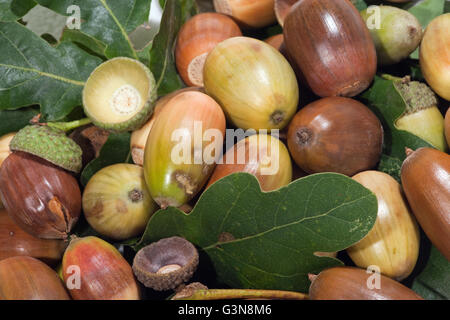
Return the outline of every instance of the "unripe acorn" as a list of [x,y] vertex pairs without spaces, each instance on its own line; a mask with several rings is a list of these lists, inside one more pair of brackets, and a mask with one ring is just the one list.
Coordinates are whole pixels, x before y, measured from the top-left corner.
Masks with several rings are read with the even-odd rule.
[[293,5],[284,22],[284,37],[286,49],[294,64],[298,67],[306,81],[314,93],[322,97],[337,96],[354,97],[369,87],[376,73],[377,61],[375,46],[368,30],[358,11],[349,0],[302,0]]
[[181,28],[177,40],[175,54],[177,68],[182,79],[189,86],[203,86],[203,69],[206,58],[210,51],[219,43],[231,37],[242,36],[239,26],[228,16],[217,13],[201,13],[188,20]]
[[80,215],[81,209],[81,192],[76,178],[68,172],[57,166],[52,164],[45,160],[25,152],[14,151],[3,163],[0,169],[0,195],[3,203],[10,217],[24,230],[34,236],[45,239],[65,239]]
[[70,300],[69,296],[56,272],[42,262],[31,257],[22,256],[20,257],[13,257],[0,261],[0,300]]
[[69,285],[69,292],[73,299],[78,300],[136,300],[140,299],[140,293],[139,288],[131,267],[116,248],[107,242],[96,237],[91,236],[83,238],[76,238],[72,240],[64,255],[62,265],[64,282]]
[[383,131],[380,121],[371,110],[361,103],[353,99],[341,97],[330,97],[318,100],[306,106],[297,113],[289,125],[288,136],[288,147],[291,155],[300,168],[309,173],[328,172],[336,172],[351,176],[362,171],[372,169],[377,163],[381,155],[383,139]]
[[144,162],[144,151],[147,140],[151,129],[156,118],[159,114],[162,109],[167,103],[172,98],[178,94],[187,91],[198,91],[202,92],[202,88],[196,87],[189,87],[180,89],[173,92],[164,96],[157,101],[154,111],[150,119],[140,128],[134,131],[131,136],[130,145],[131,153],[133,161],[136,164],[142,166]]
[[409,276],[415,267],[418,258],[420,242],[420,235],[418,227],[414,217],[410,211],[407,203],[402,192],[400,184],[393,178],[385,173],[377,171],[365,171],[353,176],[353,179],[360,183],[365,187],[372,191],[376,195],[378,202],[378,210],[376,223],[371,231],[358,243],[347,249],[347,252],[353,261],[358,267],[365,268],[374,265],[379,267],[381,273],[398,281],[402,280]]
[[10,218],[5,210],[0,210],[0,260],[16,256],[28,256],[36,258],[50,265],[54,265],[61,259],[66,247],[66,242],[63,240],[50,240],[37,238],[24,231]]
[[238,127],[244,129],[282,129],[287,125],[297,109],[299,97],[299,90],[295,74],[288,62],[280,52],[268,44],[258,40],[246,37],[235,37],[222,42],[213,49],[206,60],[204,71],[204,83],[206,92],[220,104],[229,119]]
[[432,145],[442,151],[447,150],[447,145],[445,137],[444,118],[438,107],[438,101],[435,94],[426,84],[415,81],[409,81],[409,79],[403,79],[398,81],[394,81],[394,85],[406,104],[406,109],[404,114],[396,120],[395,125],[397,129],[404,130],[409,132],[419,137]]
[[91,227],[102,235],[115,240],[125,240],[140,235],[144,231],[151,216],[157,210],[157,206],[148,193],[144,177],[143,168],[139,166],[130,164],[123,163],[109,166],[102,169],[92,176],[85,188],[82,199],[84,215]]
[[231,16],[243,26],[243,27],[258,28],[264,27],[274,23],[276,19],[274,11],[274,0],[213,0],[215,11]]
[[223,140],[226,125],[225,116],[221,108],[211,97],[199,92],[184,92],[171,99],[161,111],[156,120],[149,135],[145,150],[144,163],[145,178],[151,197],[163,208],[170,206],[179,207],[193,198],[204,185],[209,177],[222,150]]
[[379,65],[391,65],[397,63],[406,58],[418,47],[422,38],[422,26],[416,17],[407,11],[393,6],[382,5],[380,6],[371,6],[360,13],[368,28],[376,47],[378,62]]
[[436,93],[446,100],[450,101],[450,31],[450,13],[447,13],[434,18],[426,28],[420,48],[420,65],[422,73],[427,82]]
[[420,148],[415,151],[407,150],[407,157],[402,166],[401,171],[401,179],[403,188],[411,208],[419,223],[427,236],[438,250],[450,261],[450,159],[450,155],[435,149],[429,148]]
[[445,120],[445,132],[447,143],[450,147],[450,108],[449,108],[446,113]]
[[[424,299],[410,289],[398,282],[385,276],[374,274],[365,270],[352,267],[336,267],[322,271],[318,276],[311,276],[312,282],[309,291],[309,296],[311,300],[422,300]],[[372,281],[371,277],[379,277],[379,282],[377,286],[377,279]]]
[[269,135],[257,134],[246,138],[238,142],[229,150],[225,154],[221,160],[217,165],[208,183],[208,187],[218,180],[233,173],[240,172],[247,172],[255,175],[259,182],[262,190],[266,192],[276,190],[288,184],[292,181],[292,165],[288,150],[284,144],[278,139]]

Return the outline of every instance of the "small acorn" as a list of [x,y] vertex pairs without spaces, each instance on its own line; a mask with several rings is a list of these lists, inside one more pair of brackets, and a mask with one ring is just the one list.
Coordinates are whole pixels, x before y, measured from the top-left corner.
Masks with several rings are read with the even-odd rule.
[[401,171],[401,179],[403,188],[409,204],[420,225],[435,247],[450,261],[450,159],[450,155],[435,149],[429,148],[420,148],[415,151],[407,149],[407,157],[402,166]]
[[0,261],[0,300],[70,300],[69,296],[56,272],[42,262],[31,257],[21,256],[16,256]]
[[13,152],[5,160],[0,168],[0,197],[10,217],[24,230],[34,236],[45,239],[65,239],[73,226],[77,221],[81,211],[81,193],[77,179],[70,172],[78,172],[82,165],[81,148],[60,130],[44,126],[34,125],[25,127],[17,133],[11,141],[10,147]]
[[269,135],[257,134],[246,138],[238,142],[229,150],[224,155],[219,161],[208,183],[207,188],[218,180],[235,172],[247,172],[256,176],[260,184],[262,190],[266,192],[276,190],[288,184],[292,181],[292,165],[288,150],[284,144],[278,139]]
[[73,299],[78,300],[140,300],[140,292],[138,284],[133,274],[131,267],[116,248],[107,242],[96,237],[91,236],[89,237],[72,239],[64,255],[62,264],[63,276],[65,282]]
[[237,127],[244,129],[264,129],[268,130],[275,129],[282,129],[287,125],[297,109],[299,98],[299,90],[295,74],[288,62],[280,52],[267,43],[256,39],[245,37],[235,37],[226,40],[217,45],[211,52],[206,61],[204,71],[204,83],[206,92],[220,104],[227,116]]
[[50,265],[54,265],[61,259],[67,245],[64,240],[53,240],[41,239],[33,236],[23,230],[10,218],[5,210],[0,210],[0,261],[11,257],[20,256],[29,256],[40,260]]
[[151,130],[145,147],[144,164],[145,179],[151,196],[163,209],[169,206],[178,207],[188,202],[197,194],[207,181],[215,166],[215,162],[221,154],[226,125],[225,116],[219,105],[209,96],[200,92],[183,92],[172,98],[160,112]]
[[150,70],[142,63],[136,60],[124,57],[118,57],[109,60],[98,66],[91,74],[85,84],[82,95],[84,112],[92,121],[97,126],[101,128],[113,131],[127,131],[139,128],[148,120],[152,113],[157,94],[156,91],[156,85],[154,77]]
[[178,34],[175,52],[175,56],[177,68],[184,82],[189,86],[203,86],[203,69],[206,58],[210,51],[219,43],[231,37],[242,36],[239,26],[229,17],[225,15],[217,13],[201,13],[188,20],[182,27]]
[[[314,275],[310,276],[312,282],[309,291],[309,296],[311,300],[422,300],[424,299],[410,289],[398,282],[388,277],[361,269],[350,267],[335,267],[323,271],[317,276]],[[372,277],[377,277],[373,281]]]
[[381,123],[372,111],[361,103],[353,99],[341,97],[330,97],[318,100],[306,106],[297,113],[289,125],[288,136],[288,147],[291,155],[299,167],[308,173],[335,172],[351,176],[359,172],[374,168],[381,156],[383,137],[383,131]]
[[397,129],[407,131],[419,137],[432,145],[439,150],[444,151],[448,148],[445,137],[444,118],[438,107],[438,101],[436,96],[432,90],[425,84],[417,81],[410,81],[408,77],[394,82],[394,86],[402,97],[406,104],[406,109],[404,114],[396,120],[395,125]]
[[86,218],[91,227],[102,235],[115,240],[125,240],[140,235],[144,230],[152,214],[156,211],[158,207],[149,194],[145,182],[143,168],[138,165],[125,164],[117,164],[106,167],[94,174],[86,186],[82,197],[83,211]]
[[360,13],[369,30],[376,48],[378,61],[378,65],[391,65],[397,63],[406,58],[418,47],[422,38],[422,26],[416,17],[407,11],[396,7],[385,5],[379,6],[371,6]]
[[139,281],[149,288],[159,291],[174,289],[190,279],[197,268],[199,261],[199,257],[196,247],[182,237],[172,237],[159,240],[139,250],[134,259],[133,266],[133,270]]
[[378,266],[381,273],[398,281],[402,280],[409,276],[415,267],[419,255],[420,237],[419,228],[413,215],[410,210],[402,192],[400,184],[393,178],[385,173],[377,171],[365,171],[351,177],[373,192],[377,195],[378,205],[377,219],[373,228],[361,241],[347,249],[347,253],[356,265],[361,268],[367,268],[372,265]]
[[433,19],[426,28],[420,48],[420,65],[422,73],[427,82],[430,86],[438,95],[447,100],[450,101],[450,59],[448,58],[450,55],[450,32],[447,31],[450,29],[450,13],[445,13]]
[[215,11],[231,16],[243,26],[243,27],[258,28],[264,27],[274,23],[276,20],[274,9],[274,0],[248,0],[244,1],[238,0],[213,0]]

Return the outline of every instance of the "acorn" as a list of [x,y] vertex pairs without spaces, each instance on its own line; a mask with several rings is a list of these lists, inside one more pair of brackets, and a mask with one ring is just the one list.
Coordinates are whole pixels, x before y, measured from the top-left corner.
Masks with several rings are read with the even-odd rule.
[[417,136],[442,151],[447,150],[447,145],[445,137],[444,118],[438,107],[438,101],[435,94],[426,84],[419,82],[406,79],[394,81],[394,86],[402,97],[406,105],[406,109],[403,115],[395,121],[395,125],[397,129],[407,131]]
[[79,127],[72,131],[68,136],[79,145],[82,151],[82,167],[84,168],[88,163],[94,159],[99,157],[101,149],[108,139],[110,132],[106,130],[100,128],[92,124],[90,124],[85,126]]
[[361,269],[350,267],[335,267],[323,271],[317,276],[309,276],[312,282],[309,291],[309,296],[311,300],[422,300],[424,299],[410,289],[398,282],[385,276]]
[[251,28],[261,28],[273,24],[276,20],[274,9],[274,0],[249,0],[245,1],[237,0],[213,0],[215,11],[231,16],[243,26]]
[[155,121],[151,130],[145,147],[144,166],[145,179],[151,196],[163,209],[169,206],[178,207],[185,204],[197,194],[206,182],[213,170],[217,159],[221,154],[226,123],[224,113],[218,104],[209,96],[200,92],[183,92],[171,99],[161,111]]
[[96,237],[90,236],[91,237],[77,238],[73,239],[64,254],[62,265],[64,281],[73,299],[78,300],[136,300],[140,299],[140,293],[139,288],[130,266],[117,249],[107,242]]
[[292,165],[288,150],[284,144],[277,138],[269,135],[261,134],[257,134],[246,138],[238,142],[230,149],[229,149],[219,161],[208,183],[207,188],[218,180],[233,173],[240,172],[246,172],[255,175],[259,182],[262,190],[266,192],[276,190],[288,184],[292,181]]
[[42,262],[32,257],[21,256],[17,256],[0,261],[0,300],[70,300],[69,296],[56,272]]
[[144,172],[142,167],[135,165],[122,163],[109,166],[102,169],[92,176],[85,188],[82,199],[83,211],[88,222],[92,228],[102,235],[115,240],[125,240],[139,235],[143,233],[152,214],[156,211],[158,207],[151,197],[147,190],[144,177]]
[[391,65],[399,62],[407,57],[418,48],[422,38],[422,26],[416,17],[408,11],[396,7],[385,5],[379,6],[371,6],[360,13],[369,30],[375,45],[379,65]]
[[97,126],[101,128],[113,131],[131,131],[141,127],[151,116],[157,95],[156,85],[154,77],[150,70],[142,63],[136,60],[124,57],[119,57],[108,60],[97,67],[91,74],[85,84],[82,96],[84,112],[92,121]]
[[284,42],[289,56],[294,64],[301,72],[309,86],[315,94],[322,97],[337,96],[353,97],[368,88],[374,78],[377,67],[377,60],[375,47],[369,31],[356,8],[347,0],[303,0],[296,3],[290,10],[284,22]]
[[82,149],[62,131],[47,126],[31,125],[20,130],[11,141],[10,146],[13,153],[9,155],[0,168],[0,197],[10,217],[25,231],[37,237],[47,239],[65,239],[81,213],[81,192],[76,178],[68,171],[77,172],[82,168]]
[[288,62],[280,52],[268,44],[256,39],[244,37],[235,37],[222,42],[213,49],[206,60],[204,71],[204,83],[207,94],[214,98],[222,107],[228,118],[238,127],[244,129],[282,129],[287,125],[297,109],[299,98],[299,90],[295,74]]
[[62,240],[51,240],[41,239],[33,236],[24,231],[10,218],[5,210],[0,210],[0,261],[11,257],[20,256],[28,256],[36,258],[50,265],[54,265],[61,259],[66,247],[66,242]]
[[445,134],[447,142],[447,143],[450,147],[450,108],[449,108],[446,113],[445,120]]
[[139,281],[149,288],[160,291],[175,289],[182,284],[188,281],[196,270],[199,262],[199,257],[196,247],[182,237],[171,237],[162,239],[147,246],[138,251],[133,262],[133,271]]
[[371,110],[361,103],[353,99],[341,97],[323,98],[308,105],[299,111],[290,123],[288,131],[288,147],[292,157],[299,167],[308,173],[329,172],[336,172],[351,176],[359,172],[374,168],[381,156],[383,139],[383,129],[379,120]]
[[427,25],[420,48],[420,65],[422,73],[430,87],[440,96],[450,102],[450,59],[448,58],[450,55],[450,34],[448,31],[450,28],[450,13],[445,13],[435,18]]
[[155,120],[159,113],[169,100],[178,94],[187,91],[198,91],[202,92],[202,88],[198,87],[189,87],[177,90],[160,98],[156,103],[153,114],[150,118],[140,129],[134,130],[131,136],[130,145],[131,153],[133,161],[136,164],[142,166],[144,162],[144,151],[148,136]]
[[403,188],[411,208],[420,225],[435,247],[450,261],[450,159],[450,155],[435,149],[429,148],[420,148],[415,151],[407,149],[407,157],[402,166],[401,171],[401,179]]
[[[11,154],[11,151],[9,147],[10,142],[14,136],[16,134],[14,133],[10,133],[0,137],[0,167],[5,159]],[[0,198],[0,209],[3,208],[3,205],[1,201],[1,196]]]
[[410,210],[402,191],[399,183],[393,178],[385,173],[377,171],[365,171],[353,176],[353,179],[372,191],[377,196],[378,204],[377,220],[373,228],[361,241],[347,249],[349,256],[358,267],[365,268],[374,265],[378,266],[382,274],[399,281],[404,279],[410,275],[414,268],[418,259],[420,242],[420,235],[418,226],[414,217]]
[[274,3],[274,9],[277,20],[282,27],[284,25],[284,21],[290,10],[295,3],[299,1],[300,0],[275,0]]
[[219,43],[231,37],[242,36],[239,26],[229,17],[225,15],[217,13],[201,13],[188,20],[182,27],[178,34],[175,53],[175,57],[177,68],[182,79],[189,86],[194,86],[203,87],[203,69],[206,58],[210,51]]
[[284,39],[283,34],[278,34],[265,39],[264,42],[265,42],[273,47],[277,50],[280,51],[283,44]]

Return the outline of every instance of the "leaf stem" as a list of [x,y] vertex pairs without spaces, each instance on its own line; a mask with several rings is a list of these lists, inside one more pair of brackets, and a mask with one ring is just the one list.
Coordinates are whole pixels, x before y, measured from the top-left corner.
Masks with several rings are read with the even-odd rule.
[[309,295],[302,293],[289,291],[271,290],[243,289],[197,289],[199,290],[194,290],[192,294],[188,296],[182,295],[179,296],[175,295],[171,300],[216,300],[239,299],[267,299],[290,300],[307,300]]
[[82,126],[92,123],[92,121],[88,118],[84,118],[82,119],[69,122],[49,122],[48,121],[47,126],[59,129],[65,132],[67,132]]

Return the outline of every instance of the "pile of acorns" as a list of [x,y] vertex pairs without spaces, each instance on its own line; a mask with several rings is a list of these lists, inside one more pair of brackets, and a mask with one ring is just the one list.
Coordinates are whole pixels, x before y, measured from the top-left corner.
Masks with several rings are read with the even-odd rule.
[[[141,236],[154,211],[171,206],[189,211],[200,192],[219,179],[234,172],[249,172],[257,177],[263,191],[275,190],[302,176],[322,172],[337,172],[351,177],[376,194],[379,206],[377,223],[367,237],[346,251],[360,269],[377,264],[385,276],[386,289],[376,294],[367,291],[359,269],[347,268],[325,271],[312,280],[311,299],[418,298],[413,292],[390,279],[401,280],[410,275],[416,264],[419,252],[419,230],[416,220],[439,251],[450,261],[450,155],[446,153],[450,139],[450,110],[445,119],[438,109],[436,94],[450,101],[450,14],[445,14],[432,21],[424,33],[417,19],[406,11],[390,6],[380,6],[381,27],[368,30],[370,15],[366,10],[361,13],[347,0],[278,0],[265,0],[245,1],[214,0],[217,13],[201,13],[188,21],[179,32],[175,54],[179,75],[189,87],[157,99],[155,79],[148,68],[136,60],[121,57],[106,61],[95,69],[87,81],[83,93],[83,109],[94,125],[75,132],[70,136],[49,124],[33,124],[0,139],[0,197],[6,211],[0,211],[0,299],[69,299],[69,294],[74,299],[140,299],[139,282],[156,290],[174,289],[190,279],[199,261],[195,247],[184,239],[174,237],[151,244],[138,252],[132,267],[113,245],[97,237],[76,238],[70,235],[82,212],[92,228],[107,240],[120,241]],[[384,134],[380,120],[368,107],[353,98],[368,88],[375,77],[377,67],[395,64],[409,56],[420,45],[421,70],[429,86],[403,79],[394,83],[408,106],[407,111],[396,123],[397,128],[415,134],[435,147],[409,151],[401,171],[401,185],[390,176],[375,169],[382,153]],[[279,150],[279,170],[270,176],[261,174],[265,161],[240,164],[226,161],[241,149],[247,150],[259,144],[258,133],[237,142],[231,153],[225,152],[222,164],[208,163],[177,164],[172,161],[173,131],[181,129],[185,137],[194,137],[195,123],[202,123],[201,134],[212,128],[224,135],[227,128],[281,130],[281,139],[274,138]],[[131,154],[135,164],[118,164],[106,167],[94,174],[82,192],[78,179],[89,152],[95,157],[110,131],[132,131]],[[243,36],[241,30],[274,24],[276,17],[283,28],[283,34],[263,41]],[[94,138],[88,136],[91,152],[75,138],[83,130],[95,130]],[[199,150],[203,153],[211,141],[187,149],[193,157]],[[63,283],[53,269],[62,260]],[[221,147],[224,140],[215,141]]]

